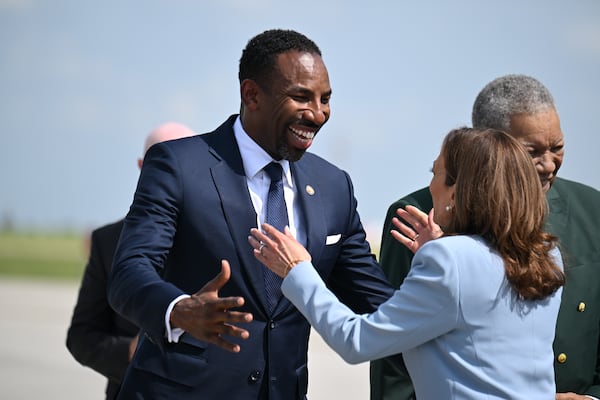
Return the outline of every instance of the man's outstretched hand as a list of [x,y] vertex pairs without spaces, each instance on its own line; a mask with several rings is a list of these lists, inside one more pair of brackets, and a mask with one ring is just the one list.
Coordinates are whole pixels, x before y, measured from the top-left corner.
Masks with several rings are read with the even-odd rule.
[[230,267],[227,260],[222,260],[222,271],[196,293],[189,298],[183,299],[176,303],[170,315],[171,328],[180,328],[200,340],[211,343],[231,352],[240,352],[240,346],[224,340],[224,335],[244,339],[249,337],[248,331],[233,324],[250,323],[253,318],[252,313],[238,312],[230,309],[244,306],[244,297],[231,297],[219,298],[218,291],[229,281],[231,274]]

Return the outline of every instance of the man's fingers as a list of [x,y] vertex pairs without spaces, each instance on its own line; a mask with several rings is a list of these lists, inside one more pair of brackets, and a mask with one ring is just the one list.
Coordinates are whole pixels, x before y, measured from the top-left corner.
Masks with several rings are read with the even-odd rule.
[[[228,323],[224,323],[220,325],[218,330],[202,339],[228,351],[236,353],[240,351],[240,345],[231,342],[225,339],[226,336],[247,340],[250,336],[248,331]],[[230,313],[231,314],[232,319],[242,319],[244,320],[239,322],[250,322],[251,320],[251,314],[245,313]],[[249,315],[250,319],[247,319]]]
[[249,338],[249,332],[246,330],[238,327],[234,325],[225,324],[224,327],[222,334],[223,335],[240,338],[245,340],[245,339]]
[[250,313],[235,311],[228,311],[224,314],[226,314],[225,319],[224,317],[223,322],[228,324],[235,323],[248,323],[252,321],[254,316]]
[[242,297],[227,297],[223,298],[218,298],[218,300],[214,302],[213,307],[218,310],[228,310],[228,309],[240,307],[244,305],[244,298]]
[[241,349],[239,344],[232,343],[227,341],[224,339],[219,335],[215,335],[205,341],[207,341],[221,348],[231,352],[238,353]]
[[230,278],[231,274],[230,266],[227,260],[222,260],[221,265],[221,272],[210,281],[205,284],[197,293],[202,293],[212,291],[217,292],[227,283]]

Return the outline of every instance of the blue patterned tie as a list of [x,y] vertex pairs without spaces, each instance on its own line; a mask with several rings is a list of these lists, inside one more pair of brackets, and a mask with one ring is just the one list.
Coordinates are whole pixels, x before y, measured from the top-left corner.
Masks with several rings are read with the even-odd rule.
[[[265,172],[269,175],[271,181],[268,194],[265,221],[279,230],[283,232],[284,227],[288,225],[287,207],[285,202],[282,178],[282,168],[280,163],[272,162],[263,168]],[[272,311],[281,296],[281,283],[282,279],[277,275],[265,267],[264,272],[266,295],[270,311]]]

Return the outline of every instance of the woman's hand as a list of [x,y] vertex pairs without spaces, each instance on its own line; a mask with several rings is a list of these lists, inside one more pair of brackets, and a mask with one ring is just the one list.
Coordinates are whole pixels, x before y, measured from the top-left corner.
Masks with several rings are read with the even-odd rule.
[[266,223],[262,225],[263,232],[255,228],[251,229],[248,241],[253,248],[255,257],[262,263],[279,276],[284,278],[291,269],[297,264],[302,261],[311,261],[311,257],[307,250],[294,238],[287,226],[284,229],[284,233],[280,232],[272,226]]
[[407,205],[405,209],[399,208],[396,212],[399,218],[394,217],[392,221],[397,230],[392,230],[391,234],[396,240],[404,245],[414,253],[424,244],[429,241],[441,237],[443,234],[442,228],[434,222],[434,208],[427,214],[413,206]]
[[589,400],[593,398],[586,395],[582,395],[570,392],[567,393],[556,393],[555,398],[555,400]]

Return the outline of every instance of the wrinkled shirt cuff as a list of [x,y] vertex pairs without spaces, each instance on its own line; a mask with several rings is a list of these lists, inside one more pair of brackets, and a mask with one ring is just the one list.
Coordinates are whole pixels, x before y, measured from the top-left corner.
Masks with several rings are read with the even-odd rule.
[[166,311],[165,316],[165,322],[167,341],[170,343],[178,343],[179,339],[185,332],[182,328],[171,328],[170,321],[170,315],[176,303],[183,299],[192,297],[189,295],[183,294],[173,300],[169,305]]

